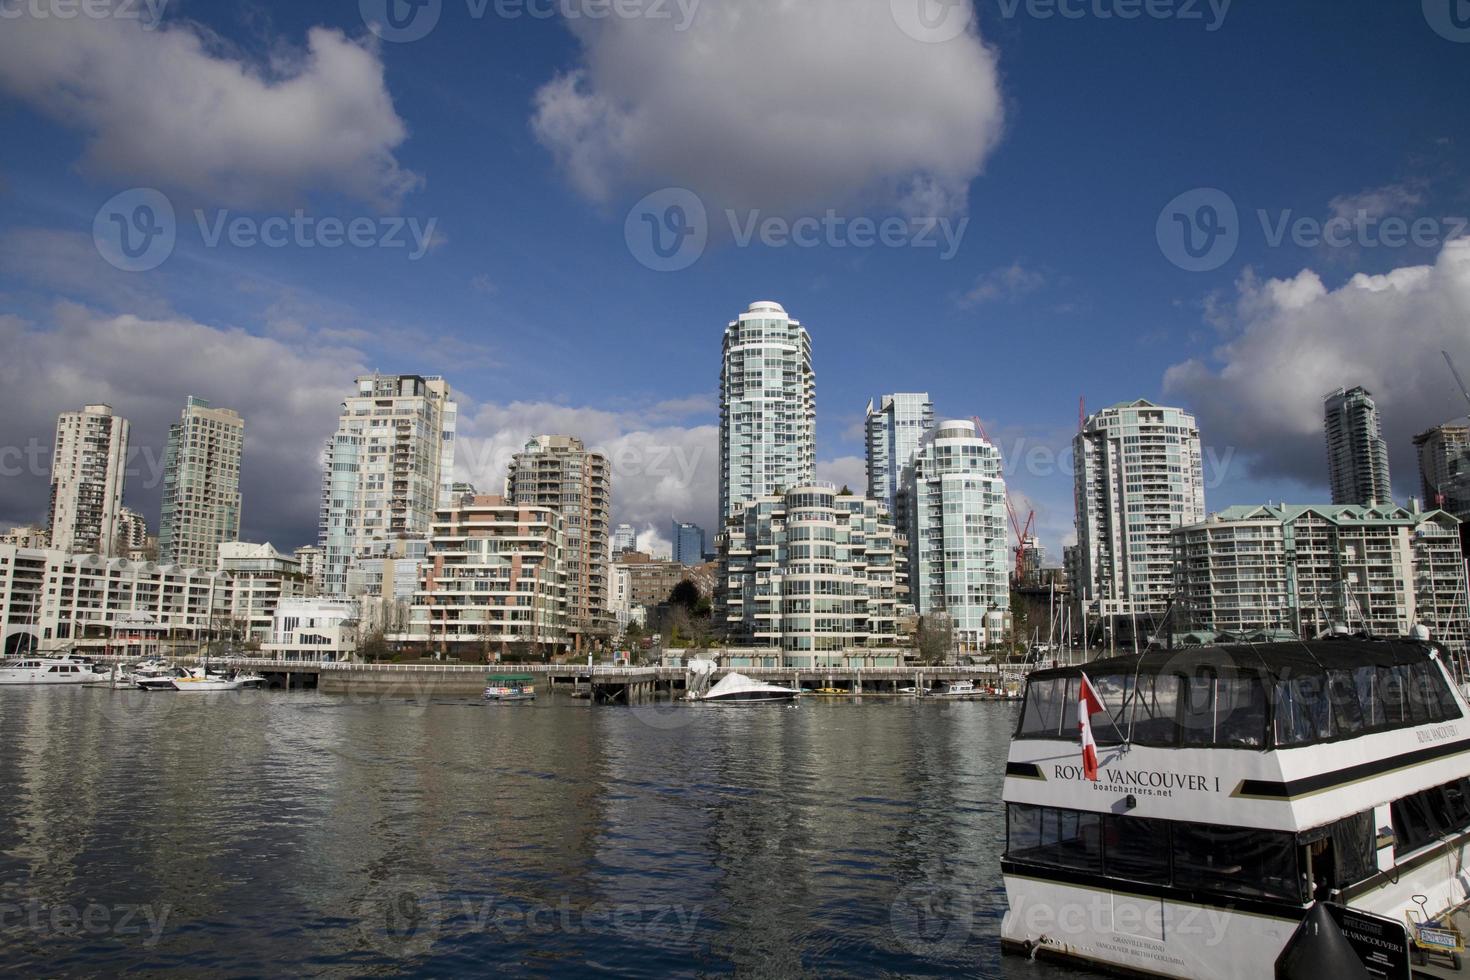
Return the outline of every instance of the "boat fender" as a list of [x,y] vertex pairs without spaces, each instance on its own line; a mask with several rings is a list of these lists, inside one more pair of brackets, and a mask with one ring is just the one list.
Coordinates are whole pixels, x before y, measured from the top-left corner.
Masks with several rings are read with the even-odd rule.
[[1370,980],[1370,974],[1322,902],[1314,904],[1276,961],[1275,973],[1277,980],[1321,980],[1326,977],[1335,980]]

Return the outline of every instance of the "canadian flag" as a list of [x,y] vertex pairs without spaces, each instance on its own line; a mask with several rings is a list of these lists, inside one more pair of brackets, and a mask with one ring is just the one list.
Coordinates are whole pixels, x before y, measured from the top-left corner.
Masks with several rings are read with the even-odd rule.
[[1091,714],[1105,711],[1102,699],[1084,671],[1081,676],[1078,716],[1081,738],[1083,774],[1087,780],[1098,781],[1098,755],[1090,721]]

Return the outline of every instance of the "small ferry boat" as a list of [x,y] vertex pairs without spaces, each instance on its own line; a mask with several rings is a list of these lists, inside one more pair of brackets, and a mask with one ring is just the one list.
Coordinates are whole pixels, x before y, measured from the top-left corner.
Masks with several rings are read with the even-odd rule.
[[737,672],[730,672],[696,699],[702,702],[723,703],[728,704],[794,701],[800,694],[799,690],[753,679]]
[[495,702],[514,702],[531,701],[535,699],[535,690],[532,684],[534,678],[530,675],[492,675],[487,678],[487,686],[482,694],[485,700]]
[[109,682],[109,675],[95,671],[89,662],[69,657],[28,657],[0,663],[0,685],[105,684]]
[[[1441,921],[1470,898],[1470,711],[1449,674],[1439,648],[1423,640],[1337,639],[1155,651],[1031,673],[1019,722],[1011,744],[1004,783],[1008,835],[1002,868],[1008,906],[1001,930],[1004,951],[1072,961],[1080,966],[1159,976],[1199,978],[1268,978],[1334,925],[1338,953],[1350,948],[1378,976],[1409,976],[1409,924]],[[1344,976],[1323,965],[1297,976]]]
[[974,682],[969,680],[948,681],[939,689],[931,692],[931,696],[949,698],[971,698],[981,694]]

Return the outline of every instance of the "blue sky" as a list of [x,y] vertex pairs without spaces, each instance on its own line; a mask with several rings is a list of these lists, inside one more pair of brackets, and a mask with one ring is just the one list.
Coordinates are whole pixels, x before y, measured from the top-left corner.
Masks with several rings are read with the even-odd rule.
[[[293,547],[315,538],[316,454],[354,373],[366,369],[444,374],[463,396],[463,475],[493,489],[502,455],[536,430],[572,431],[629,459],[615,492],[619,517],[666,536],[669,515],[713,524],[720,329],[755,299],[777,299],[813,332],[822,474],[856,484],[861,475],[859,425],[867,399],[894,390],[929,390],[943,416],[979,415],[1007,455],[1019,504],[1037,506],[1045,545],[1055,554],[1071,530],[1071,478],[1043,462],[1075,432],[1079,396],[1092,408],[1142,396],[1195,409],[1220,472],[1209,474],[1208,505],[1326,497],[1319,397],[1335,385],[1367,384],[1382,401],[1400,497],[1416,492],[1408,435],[1465,411],[1437,351],[1449,346],[1470,370],[1470,254],[1451,245],[1470,209],[1466,164],[1470,34],[1421,3],[1155,4],[1174,16],[1121,19],[1129,0],[1065,4],[1078,17],[1042,16],[1056,4],[987,0],[947,11],[930,0],[813,0],[798,13],[774,0],[701,0],[684,30],[657,18],[507,17],[467,0],[442,0],[433,30],[413,41],[380,40],[357,5],[168,2],[160,24],[56,16],[58,0],[0,0],[0,271],[6,445],[49,442],[55,412],[101,397],[134,421],[134,445],[158,448],[186,393],[202,394],[247,416],[245,536]],[[732,241],[724,211],[790,220],[832,211],[841,219],[966,222],[957,254],[916,247],[785,247]],[[157,268],[125,272],[105,263],[92,234],[99,209],[130,188],[156,188],[175,209],[177,244]],[[630,207],[669,186],[691,189],[708,209],[710,243],[690,268],[653,272],[624,235]],[[403,218],[403,247],[209,246],[205,231],[235,217],[259,223],[300,210],[309,218],[370,219],[376,239]],[[1212,269],[1186,272],[1158,230],[1165,207],[1197,217],[1201,188],[1219,189],[1238,212]],[[23,469],[0,480],[0,522],[35,521],[45,513],[45,477]],[[1332,245],[1312,242],[1311,227],[1271,241],[1279,222],[1359,217],[1363,226]],[[949,39],[914,37],[904,3],[967,19]],[[142,458],[128,498],[156,523],[157,489]],[[1420,244],[1383,245],[1389,220],[1426,221]],[[420,258],[408,228],[433,225]]]

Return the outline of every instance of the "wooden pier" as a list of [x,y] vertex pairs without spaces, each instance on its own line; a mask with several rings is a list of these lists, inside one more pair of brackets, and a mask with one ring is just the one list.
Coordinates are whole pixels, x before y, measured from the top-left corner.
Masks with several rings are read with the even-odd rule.
[[[473,664],[386,664],[292,661],[252,658],[216,659],[215,666],[250,670],[264,675],[272,688],[313,688],[328,694],[389,699],[481,695],[488,674],[509,669],[536,677],[539,686],[589,689],[593,704],[635,704],[682,696],[689,676],[686,667],[628,667],[624,666]],[[715,669],[710,684],[735,671],[753,678],[795,688],[834,691],[847,696],[896,694],[906,687],[926,691],[949,681],[968,680],[985,687],[1019,679],[1020,671],[987,666],[948,666],[809,668],[743,667]],[[125,658],[94,658],[100,661]]]

